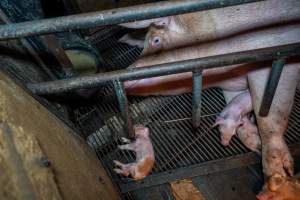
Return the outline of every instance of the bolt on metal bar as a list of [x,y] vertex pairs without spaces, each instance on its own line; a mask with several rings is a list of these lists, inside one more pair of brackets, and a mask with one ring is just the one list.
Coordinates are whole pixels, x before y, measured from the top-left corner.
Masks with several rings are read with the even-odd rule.
[[98,26],[118,24],[137,20],[141,20],[153,18],[157,18],[167,16],[187,13],[192,12],[212,9],[248,3],[262,1],[264,0],[201,0],[203,1],[195,0],[176,0],[172,1],[166,1],[122,8],[103,11],[93,12],[68,16],[24,22],[7,25],[0,25],[0,40],[14,39],[34,35],[46,34],[67,31],[78,29],[89,28]]
[[86,76],[70,78],[68,79],[52,81],[40,83],[27,84],[28,89],[34,93],[40,95],[46,95],[65,92],[85,88],[94,88],[113,80],[118,80],[122,81],[139,79],[180,73],[193,71],[197,69],[202,70],[218,67],[244,63],[248,63],[262,61],[277,59],[289,56],[293,56],[300,55],[300,43],[272,47],[268,48],[251,50],[208,57],[168,63],[151,66],[136,68],[131,68],[109,72]]
[[127,134],[127,135],[129,138],[133,138],[134,137],[134,133],[132,119],[130,114],[128,100],[126,94],[126,93],[123,82],[116,80],[117,81],[113,81],[120,109],[124,122],[124,129]]
[[271,105],[273,101],[273,98],[275,94],[278,84],[285,62],[285,59],[279,59],[275,61],[274,61],[270,72],[269,77],[267,84],[265,88],[264,94],[260,108],[259,113],[260,116],[263,117],[267,116],[269,112]]
[[193,126],[194,128],[198,128],[200,126],[201,118],[201,103],[202,79],[202,71],[200,70],[195,70],[193,73],[193,90],[192,109],[192,116]]

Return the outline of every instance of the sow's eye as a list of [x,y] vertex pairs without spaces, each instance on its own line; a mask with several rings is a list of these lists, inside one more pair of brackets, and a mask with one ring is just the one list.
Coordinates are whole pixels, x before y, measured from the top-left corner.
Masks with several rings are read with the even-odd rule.
[[152,41],[152,46],[159,47],[160,47],[161,43],[161,38],[156,36],[155,36]]

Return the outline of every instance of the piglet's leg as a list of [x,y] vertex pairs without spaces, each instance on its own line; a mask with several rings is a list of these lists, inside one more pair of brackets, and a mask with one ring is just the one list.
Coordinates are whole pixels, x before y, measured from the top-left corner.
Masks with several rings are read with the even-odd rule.
[[122,150],[130,150],[135,151],[136,147],[135,148],[135,143],[132,143],[124,145],[119,145],[118,148]]
[[264,92],[265,85],[269,76],[270,68],[254,71],[248,75],[249,84],[254,108],[262,141],[262,161],[264,174],[268,177],[278,174],[284,176],[293,174],[293,161],[288,148],[283,138],[283,136],[286,131],[289,117],[293,103],[296,88],[299,78],[299,71],[298,64],[286,64],[282,72],[280,79],[268,116],[264,117],[259,117],[259,111]]
[[117,168],[118,167],[121,169],[115,168],[114,170],[116,173],[121,174],[125,176],[129,176],[130,172],[130,164],[124,164],[118,161],[115,160],[113,161]]
[[128,139],[124,137],[121,137],[121,141],[124,143],[131,143],[131,140]]

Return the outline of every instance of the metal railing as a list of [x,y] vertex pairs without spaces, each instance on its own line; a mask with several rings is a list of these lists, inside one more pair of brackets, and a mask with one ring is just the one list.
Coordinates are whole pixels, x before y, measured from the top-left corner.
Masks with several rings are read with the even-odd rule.
[[[248,63],[260,61],[275,60],[273,64],[268,83],[264,95],[260,110],[260,115],[265,116],[268,114],[278,83],[284,62],[285,57],[300,55],[300,43],[293,44],[240,52],[189,60],[146,67],[129,69],[97,74],[95,75],[72,78],[41,83],[29,84],[28,87],[33,93],[41,95],[46,95],[65,92],[83,88],[90,88],[97,87],[109,81],[114,81],[114,83],[120,105],[120,109],[126,125],[126,129],[130,136],[133,136],[132,120],[130,116],[126,94],[123,84],[124,81],[180,73],[193,71],[193,110],[192,114],[193,120],[193,125],[196,129],[200,125],[201,105],[202,71],[206,69],[231,65],[236,64]],[[205,0],[201,1],[197,0],[174,1],[154,3],[130,7],[70,16],[5,25],[0,25],[0,40],[5,40],[35,35],[51,33],[98,26],[103,25],[124,23],[136,20],[148,19],[197,11],[212,9],[242,4],[259,1],[260,0]]]
[[98,26],[119,24],[136,20],[140,20],[167,16],[199,11],[231,6],[248,3],[262,1],[264,0],[191,0],[174,0],[170,1],[164,1],[156,3],[152,3],[124,8],[101,11],[53,18],[5,25],[0,25],[0,40],[4,40],[42,34],[46,34],[79,29],[89,28]]

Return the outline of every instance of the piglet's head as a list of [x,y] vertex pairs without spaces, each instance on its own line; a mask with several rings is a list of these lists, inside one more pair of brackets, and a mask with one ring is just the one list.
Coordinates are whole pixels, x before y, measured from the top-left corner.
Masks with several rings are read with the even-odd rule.
[[221,141],[222,145],[227,146],[228,146],[233,135],[235,135],[236,131],[236,128],[243,124],[242,123],[241,117],[240,117],[236,119],[232,118],[228,118],[220,116],[219,115],[216,119],[215,124],[212,126],[214,127],[218,126],[221,134]]
[[136,139],[137,138],[148,138],[149,136],[149,128],[146,127],[142,125],[135,125],[134,130]]

